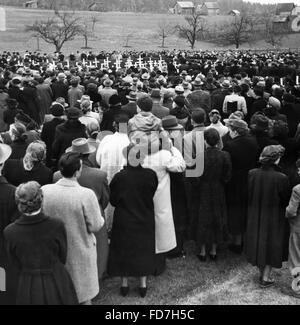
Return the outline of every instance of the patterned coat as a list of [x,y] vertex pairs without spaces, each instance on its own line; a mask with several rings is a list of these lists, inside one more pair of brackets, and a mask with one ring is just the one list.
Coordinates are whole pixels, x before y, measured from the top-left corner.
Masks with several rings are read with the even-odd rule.
[[97,198],[94,192],[87,188],[81,187],[77,181],[67,179],[63,179],[52,185],[47,185],[42,188],[44,195],[44,201],[43,210],[46,215],[62,220],[66,227],[68,246],[68,250],[66,267],[70,274],[76,289],[79,302],[80,303],[93,299],[99,292],[99,286],[97,264],[97,259],[96,238],[94,234],[99,231],[104,224],[104,220],[102,217]]

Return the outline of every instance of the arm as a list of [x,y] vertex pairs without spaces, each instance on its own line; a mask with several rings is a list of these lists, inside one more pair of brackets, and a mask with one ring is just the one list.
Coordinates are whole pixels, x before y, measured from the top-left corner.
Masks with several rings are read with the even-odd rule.
[[186,168],[186,164],[181,153],[174,147],[172,147],[170,151],[171,151],[171,154],[167,162],[166,163],[166,168],[168,172],[179,173],[184,172]]
[[231,159],[229,153],[225,152],[224,151],[225,157],[223,167],[223,179],[224,183],[228,183],[231,178],[232,172],[232,168]]
[[295,187],[292,192],[292,195],[290,199],[288,207],[286,209],[286,217],[289,218],[293,218],[297,216],[297,212],[299,207],[300,201],[300,195]]
[[241,109],[245,117],[247,114],[247,106],[246,101],[244,97],[241,97]]
[[100,205],[103,210],[105,210],[108,205],[109,202],[110,192],[108,183],[107,174],[105,173],[101,188],[102,188],[100,201]]
[[61,226],[57,234],[58,235],[57,242],[59,249],[59,260],[60,260],[62,264],[66,264],[67,256],[67,236],[64,224],[61,224]]
[[102,216],[97,198],[94,192],[93,191],[88,189],[85,194],[83,201],[83,213],[85,218],[87,229],[89,233],[95,233],[99,231],[102,227],[104,224],[104,220]]

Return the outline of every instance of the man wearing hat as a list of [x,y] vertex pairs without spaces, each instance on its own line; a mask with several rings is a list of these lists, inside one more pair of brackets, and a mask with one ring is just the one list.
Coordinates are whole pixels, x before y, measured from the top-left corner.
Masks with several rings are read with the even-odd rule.
[[54,140],[52,148],[52,158],[57,162],[64,153],[67,148],[71,145],[73,140],[79,138],[87,138],[86,127],[79,120],[82,114],[80,110],[76,108],[70,108],[67,112],[67,121],[57,126],[56,128]]
[[11,154],[12,150],[8,145],[2,144],[0,142],[0,212],[1,210],[0,219],[0,278],[0,305],[8,305],[15,304],[14,297],[15,299],[16,291],[15,293],[16,288],[17,278],[13,270],[10,266],[4,242],[4,236],[3,232],[6,227],[7,226],[12,223],[17,216],[17,207],[15,201],[15,187],[9,184],[6,179],[2,176],[2,172],[5,163],[9,158]]
[[118,94],[117,90],[112,88],[113,82],[112,80],[108,78],[109,79],[105,79],[103,83],[104,88],[102,89],[99,87],[98,91],[102,98],[103,103],[106,107],[107,109],[110,105],[109,104],[109,100],[112,95],[116,95]]
[[70,107],[74,107],[78,100],[80,100],[83,95],[83,91],[82,90],[79,86],[79,82],[77,78],[73,78],[70,83],[71,87],[68,91],[68,102],[70,106]]
[[[97,197],[101,211],[101,212],[104,217],[104,211],[107,207],[109,202],[109,188],[108,184],[107,173],[97,168],[93,168],[89,159],[89,156],[95,152],[96,148],[88,142],[88,140],[84,138],[79,139],[72,140],[72,146],[66,150],[66,152],[79,153],[82,159],[82,171],[80,176],[78,179],[78,183],[82,186],[89,189],[93,190]],[[97,257],[98,271],[99,279],[102,279],[106,270],[107,266],[108,252],[108,242],[107,227],[104,225],[99,232],[95,234],[97,241]],[[54,179],[53,179],[55,183],[63,178],[60,171],[59,171],[54,174]]]
[[64,109],[61,105],[56,103],[56,104],[51,105],[50,112],[53,117],[53,118],[50,122],[45,122],[42,129],[41,137],[42,141],[44,141],[46,145],[47,150],[46,151],[46,164],[48,168],[53,167],[52,158],[52,147],[54,140],[55,133],[57,126],[65,122],[65,118]]
[[157,89],[153,89],[151,93],[151,98],[153,102],[152,113],[157,117],[161,119],[166,116],[170,114],[170,110],[166,107],[162,106],[161,103],[162,98],[160,89],[156,88]]
[[131,91],[128,96],[126,96],[129,102],[125,105],[122,107],[124,111],[128,112],[129,116],[129,118],[131,118],[135,115],[137,114],[137,103],[136,105],[137,99],[137,93],[133,91]]
[[63,97],[67,103],[68,99],[68,92],[69,88],[67,83],[66,82],[66,75],[63,73],[59,73],[57,79],[57,81],[53,83],[52,84],[51,86],[53,94],[53,98],[56,98]]

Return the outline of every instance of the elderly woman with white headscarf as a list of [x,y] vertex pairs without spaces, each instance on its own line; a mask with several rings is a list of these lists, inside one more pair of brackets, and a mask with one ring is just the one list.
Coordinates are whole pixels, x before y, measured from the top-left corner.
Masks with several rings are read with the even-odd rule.
[[25,156],[21,159],[14,159],[8,160],[3,171],[3,175],[5,176],[9,183],[13,184],[14,186],[18,186],[24,182],[35,181],[42,185],[51,184],[53,177],[53,173],[50,169],[46,167],[44,163],[46,155],[46,146],[44,142],[40,141],[35,141],[30,144],[27,149]]

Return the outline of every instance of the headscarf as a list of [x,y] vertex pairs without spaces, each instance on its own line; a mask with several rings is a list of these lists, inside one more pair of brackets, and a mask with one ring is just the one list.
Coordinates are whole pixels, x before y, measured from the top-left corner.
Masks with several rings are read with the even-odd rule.
[[280,145],[273,145],[265,147],[259,159],[259,162],[263,165],[271,165],[275,163],[276,161],[284,155],[285,149]]
[[46,151],[46,146],[44,142],[40,141],[33,141],[28,147],[26,151],[26,153],[23,159],[23,165],[25,170],[27,171],[31,171],[34,167],[37,164],[41,162],[45,159]]

